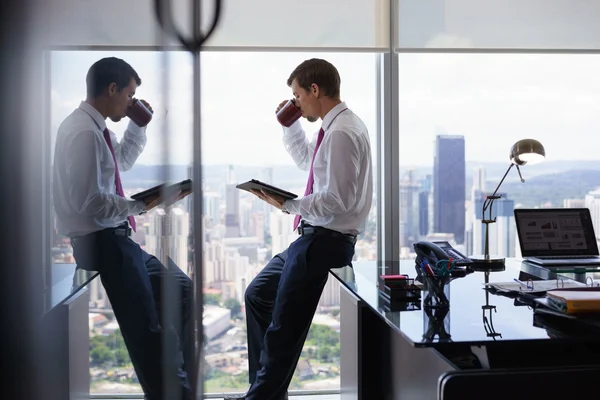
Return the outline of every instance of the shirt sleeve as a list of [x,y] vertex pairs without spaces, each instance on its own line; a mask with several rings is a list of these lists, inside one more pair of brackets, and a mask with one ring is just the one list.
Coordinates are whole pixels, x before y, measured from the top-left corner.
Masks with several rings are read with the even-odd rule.
[[303,170],[308,171],[310,168],[314,151],[316,144],[314,137],[312,142],[309,141],[299,121],[297,121],[288,128],[284,127],[283,141],[285,149],[292,157],[292,158],[298,167]]
[[77,134],[70,146],[65,150],[65,165],[68,176],[65,182],[71,205],[82,215],[103,218],[125,218],[130,215],[139,215],[145,208],[145,204],[141,201],[132,201],[115,194],[106,192],[101,189],[101,170],[100,166],[102,146],[105,146],[104,140],[100,139],[93,131],[84,131]]
[[299,199],[287,200],[284,209],[293,214],[298,214],[306,218],[312,219],[328,217],[343,214],[352,208],[356,204],[359,184],[358,180],[360,175],[361,155],[359,145],[344,131],[332,131],[327,133],[320,147],[318,152],[325,151],[326,168],[323,189]]
[[122,139],[121,142],[118,142],[114,133],[110,132],[117,161],[119,167],[119,171],[123,172],[131,169],[144,149],[147,141],[146,131],[146,127],[139,127],[134,122],[130,121]]

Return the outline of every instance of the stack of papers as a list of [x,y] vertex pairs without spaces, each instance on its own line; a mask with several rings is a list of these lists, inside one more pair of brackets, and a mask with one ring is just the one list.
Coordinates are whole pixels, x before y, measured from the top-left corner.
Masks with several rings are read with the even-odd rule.
[[587,285],[580,282],[569,280],[539,280],[533,281],[529,281],[520,283],[518,282],[498,282],[485,284],[486,287],[493,289],[499,292],[510,293],[516,292],[527,293],[541,293],[558,289],[556,288],[565,289],[587,287]]

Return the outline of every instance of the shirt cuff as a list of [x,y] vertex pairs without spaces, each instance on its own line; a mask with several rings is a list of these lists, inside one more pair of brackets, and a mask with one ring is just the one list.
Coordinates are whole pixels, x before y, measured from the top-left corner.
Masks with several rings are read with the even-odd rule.
[[291,214],[298,214],[300,210],[300,200],[294,200],[288,199],[283,203],[283,207],[282,208],[284,212],[287,212]]
[[145,137],[146,126],[142,127],[140,127],[131,120],[130,119],[127,129],[129,131],[135,136],[143,136]]
[[129,215],[133,215],[135,216],[140,214],[145,211],[146,207],[145,203],[143,201],[139,200],[134,200],[136,201],[129,201],[128,203]]
[[284,136],[293,136],[298,134],[303,133],[303,129],[299,119],[296,121],[289,127],[282,126],[283,130]]

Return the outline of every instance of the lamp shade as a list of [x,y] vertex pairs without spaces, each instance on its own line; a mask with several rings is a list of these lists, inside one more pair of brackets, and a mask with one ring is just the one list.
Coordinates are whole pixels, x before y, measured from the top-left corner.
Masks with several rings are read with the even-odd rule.
[[520,166],[528,164],[535,164],[543,161],[545,157],[545,150],[543,145],[538,141],[534,139],[521,139],[512,146],[510,153],[510,159],[512,163]]

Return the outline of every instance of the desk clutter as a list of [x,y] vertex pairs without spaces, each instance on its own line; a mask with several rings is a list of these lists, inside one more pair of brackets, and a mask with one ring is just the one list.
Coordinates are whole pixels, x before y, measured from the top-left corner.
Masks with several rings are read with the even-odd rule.
[[379,275],[378,284],[380,305],[387,311],[406,311],[420,309],[421,295],[422,285],[407,275],[402,274],[400,275]]
[[534,326],[545,328],[554,337],[562,337],[576,335],[587,332],[591,329],[600,331],[600,283],[594,284],[593,279],[588,277],[586,283],[567,279],[533,280],[522,281],[515,278],[513,282],[498,282],[485,284],[485,288],[494,294],[503,295],[520,299],[528,299],[531,301],[522,301],[534,309]]

